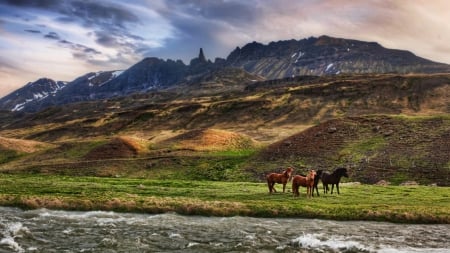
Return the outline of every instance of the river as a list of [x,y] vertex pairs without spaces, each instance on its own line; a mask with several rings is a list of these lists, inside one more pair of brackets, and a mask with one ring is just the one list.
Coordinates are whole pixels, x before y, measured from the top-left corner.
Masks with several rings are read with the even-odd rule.
[[174,252],[390,252],[450,252],[450,225],[413,225],[357,221],[339,221],[312,219],[228,217],[224,218],[218,217],[183,216],[172,213],[154,215],[95,211],[89,212],[74,212],[43,209],[31,210],[23,210],[16,208],[0,207],[0,252]]

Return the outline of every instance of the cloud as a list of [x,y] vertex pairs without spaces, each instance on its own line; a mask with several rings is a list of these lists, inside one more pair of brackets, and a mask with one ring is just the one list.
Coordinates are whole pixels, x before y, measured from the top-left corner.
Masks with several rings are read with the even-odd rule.
[[55,0],[4,0],[3,2],[9,5],[11,5],[21,7],[29,7],[47,9],[45,8],[50,8],[58,4],[61,1]]
[[72,1],[68,7],[60,9],[60,13],[68,16],[74,18],[81,20],[84,25],[89,27],[93,25],[110,29],[111,27],[114,29],[125,29],[127,23],[139,23],[140,19],[126,8],[124,8],[119,5],[112,3],[103,3],[99,1],[92,2],[88,1]]
[[23,30],[30,33],[33,33],[38,34],[42,32],[38,30],[27,29]]
[[48,34],[44,35],[44,38],[56,40],[60,40],[60,39],[59,35],[55,32],[49,32]]
[[59,40],[59,44],[61,47],[68,48],[71,50],[73,57],[79,59],[89,61],[96,57],[97,56],[102,54],[101,52],[93,48],[80,44],[75,43],[65,40]]
[[195,18],[203,20],[211,20],[223,22],[235,25],[244,25],[249,22],[252,23],[258,20],[258,16],[259,10],[257,1],[219,1],[197,0],[175,0],[170,2],[170,8],[175,10],[179,16],[190,16],[191,18]]

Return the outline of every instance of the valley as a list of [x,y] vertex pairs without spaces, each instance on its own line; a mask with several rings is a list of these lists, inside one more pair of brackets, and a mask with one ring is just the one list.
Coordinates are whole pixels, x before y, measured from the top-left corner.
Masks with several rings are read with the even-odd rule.
[[[450,165],[449,154],[450,117],[450,74],[350,74],[333,76],[306,76],[264,81],[233,81],[225,85],[223,79],[213,77],[190,88],[175,88],[96,101],[79,102],[45,109],[35,113],[1,111],[0,146],[0,171],[4,173],[33,173],[61,175],[149,178],[160,179],[193,179],[235,181],[263,181],[265,173],[291,166],[302,172],[310,168],[330,170],[339,165],[350,168],[350,181],[374,184],[383,179],[395,184],[413,180],[420,184],[449,186]],[[31,151],[21,148],[29,141],[40,143]]]

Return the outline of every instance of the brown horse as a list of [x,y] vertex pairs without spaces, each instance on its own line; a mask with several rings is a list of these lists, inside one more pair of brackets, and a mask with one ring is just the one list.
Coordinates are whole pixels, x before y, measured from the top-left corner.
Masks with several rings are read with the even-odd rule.
[[281,173],[282,174],[276,173],[271,173],[266,176],[267,181],[269,190],[269,193],[276,192],[275,186],[274,188],[275,183],[283,184],[283,194],[285,191],[285,187],[288,181],[291,179],[293,171],[293,168],[289,167],[288,168]]
[[316,174],[315,170],[311,170],[306,177],[299,175],[294,176],[292,180],[292,190],[295,198],[296,197],[300,195],[299,188],[301,186],[307,187],[307,197],[311,197],[314,183],[314,179],[316,175]]

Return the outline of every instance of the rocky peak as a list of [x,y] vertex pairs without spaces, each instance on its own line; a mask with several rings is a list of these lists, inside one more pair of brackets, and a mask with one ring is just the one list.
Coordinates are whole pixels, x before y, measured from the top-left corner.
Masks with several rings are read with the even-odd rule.
[[198,58],[200,62],[206,62],[206,59],[204,55],[203,50],[201,47],[200,49]]
[[201,47],[199,51],[199,55],[198,57],[191,60],[190,63],[190,67],[194,67],[195,68],[199,66],[204,66],[212,62],[208,61],[205,56],[202,48]]

